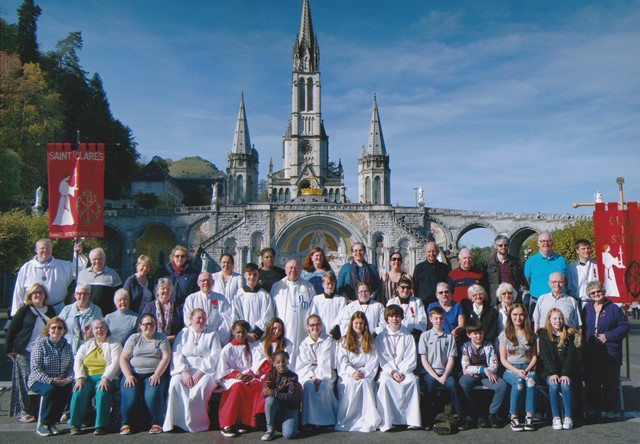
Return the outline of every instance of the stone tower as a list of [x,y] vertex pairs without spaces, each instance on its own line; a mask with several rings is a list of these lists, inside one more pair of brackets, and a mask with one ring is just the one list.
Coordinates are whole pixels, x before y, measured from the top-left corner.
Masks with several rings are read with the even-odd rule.
[[259,157],[257,152],[251,144],[246,116],[243,93],[242,93],[240,104],[232,147],[228,157],[227,178],[227,203],[231,205],[236,205],[256,201],[258,190],[258,171]]
[[368,143],[366,147],[364,147],[358,160],[359,203],[381,204],[390,205],[390,178],[389,157],[387,154],[381,125],[378,111],[376,95],[374,95],[372,114]]
[[308,0],[303,0],[301,18],[298,32],[293,46],[292,57],[293,61],[292,78],[292,106],[291,117],[283,138],[283,170],[269,173],[269,194],[272,201],[286,201],[302,195],[311,195],[324,196],[335,202],[342,202],[344,197],[344,183],[341,165],[335,166],[329,162],[328,149],[328,138],[323,124],[321,110],[321,89],[319,65],[319,48],[312,24]]

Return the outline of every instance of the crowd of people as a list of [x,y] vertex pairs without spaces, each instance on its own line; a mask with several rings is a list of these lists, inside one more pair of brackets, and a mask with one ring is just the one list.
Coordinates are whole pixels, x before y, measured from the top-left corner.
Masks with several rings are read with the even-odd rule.
[[[154,279],[149,275],[153,265],[148,255],[138,257],[135,274],[124,281],[107,264],[103,249],[93,249],[86,262],[78,245],[76,264],[53,259],[50,240],[38,240],[35,257],[19,270],[6,344],[14,369],[10,414],[23,422],[36,422],[39,436],[59,435],[56,422],[67,421],[72,435],[84,433],[92,421],[94,435],[114,432],[126,435],[145,429],[152,434],[177,430],[196,432],[209,430],[216,415],[222,436],[230,438],[263,427],[262,441],[273,440],[278,428],[286,439],[295,437],[299,428],[330,428],[339,432],[382,432],[396,428],[440,430],[442,399],[448,396],[458,429],[510,426],[513,431],[535,431],[545,413],[554,430],[572,430],[575,421],[618,417],[621,409],[618,393],[623,340],[630,326],[623,310],[607,298],[591,261],[589,241],[575,242],[579,259],[571,264],[555,253],[550,232],[539,234],[539,251],[522,265],[508,253],[509,238],[497,236],[491,254],[480,268],[467,248],[460,249],[455,270],[438,260],[438,247],[432,242],[425,244],[425,261],[418,264],[410,275],[402,266],[402,253],[392,252],[388,272],[381,273],[367,261],[363,243],[353,243],[352,258],[335,275],[322,248],[312,246],[303,265],[292,258],[283,269],[276,266],[273,248],[261,250],[261,264],[247,263],[242,274],[234,272],[234,256],[222,254],[219,273],[199,272],[189,263],[187,248],[177,245]],[[478,385],[492,394],[488,408],[478,398]],[[72,303],[64,306],[66,288],[76,280]],[[210,410],[213,391],[222,392],[217,412]],[[575,409],[584,386],[587,404],[585,410]]]

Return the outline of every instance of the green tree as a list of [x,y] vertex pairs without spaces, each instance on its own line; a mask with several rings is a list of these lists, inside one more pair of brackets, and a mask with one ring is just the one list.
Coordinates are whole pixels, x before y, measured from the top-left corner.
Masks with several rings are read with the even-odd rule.
[[158,196],[154,193],[147,193],[139,192],[135,194],[134,199],[137,205],[142,208],[149,209],[158,208],[159,204],[159,200]]
[[18,31],[17,40],[18,50],[22,63],[33,63],[38,61],[40,56],[37,38],[37,20],[42,11],[40,7],[35,4],[33,0],[25,0],[18,10]]
[[[0,145],[3,149],[12,151],[20,157],[19,165],[20,174],[16,176],[2,176],[0,180],[3,184],[12,181],[20,184],[20,195],[24,198],[31,196],[37,186],[46,186],[46,142],[54,139],[61,129],[63,117],[59,94],[52,90],[46,81],[44,73],[37,64],[29,63],[22,65],[17,55],[0,53],[0,89],[3,93],[0,97]],[[10,174],[10,170],[4,169],[3,174]],[[12,197],[10,192],[6,197]]]
[[14,151],[9,149],[0,151],[0,202],[4,202],[9,203],[15,201],[21,194],[20,180],[21,174],[20,168],[21,160],[20,156]]
[[[574,261],[577,257],[574,245],[576,240],[581,239],[585,239],[589,241],[593,247],[594,243],[594,234],[593,221],[577,221],[577,222],[562,229],[553,230],[552,233],[554,241],[553,251],[562,256],[569,262]],[[538,253],[537,235],[529,238],[522,246],[521,255],[527,248],[531,250],[531,255]]]
[[18,52],[18,39],[17,24],[9,24],[2,18],[0,18],[0,51],[13,54]]

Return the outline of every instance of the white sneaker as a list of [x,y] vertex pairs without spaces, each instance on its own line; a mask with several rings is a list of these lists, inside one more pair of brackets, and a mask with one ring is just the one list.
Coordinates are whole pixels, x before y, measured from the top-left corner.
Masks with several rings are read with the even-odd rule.
[[554,417],[552,421],[552,426],[554,430],[561,430],[563,429],[562,422],[560,417]]
[[573,422],[571,417],[565,417],[562,425],[562,429],[567,430],[572,430],[573,428]]

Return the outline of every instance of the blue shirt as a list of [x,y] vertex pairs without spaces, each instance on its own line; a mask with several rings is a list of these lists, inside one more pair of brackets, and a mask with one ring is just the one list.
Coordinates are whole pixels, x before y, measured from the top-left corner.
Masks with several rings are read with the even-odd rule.
[[538,252],[526,261],[524,267],[524,274],[530,285],[530,294],[533,299],[537,299],[541,296],[551,291],[548,284],[550,273],[559,272],[565,277],[567,273],[567,264],[565,258],[553,252],[548,258],[543,256]]
[[459,303],[452,301],[451,304],[451,308],[447,311],[441,306],[439,302],[430,303],[427,309],[427,316],[433,307],[439,307],[443,309],[444,313],[444,320],[443,329],[445,333],[451,333],[458,325],[458,316],[464,315],[462,307]]

